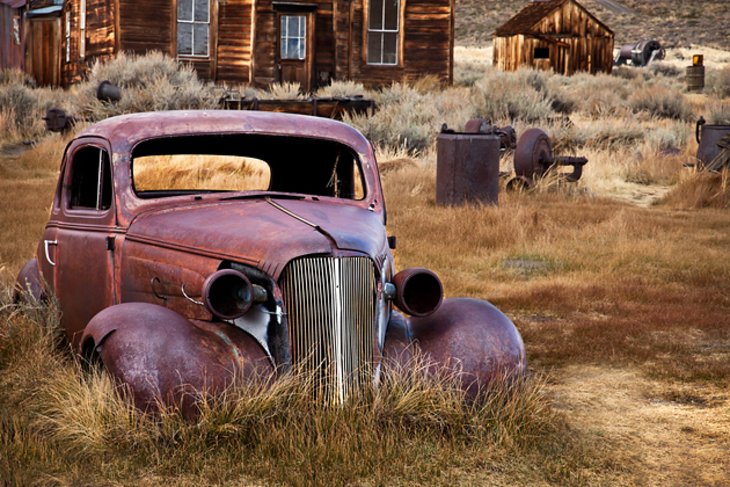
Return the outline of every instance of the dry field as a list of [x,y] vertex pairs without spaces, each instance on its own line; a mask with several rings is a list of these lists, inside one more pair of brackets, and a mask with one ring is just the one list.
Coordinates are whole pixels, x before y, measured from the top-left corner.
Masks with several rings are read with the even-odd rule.
[[[380,392],[340,410],[321,411],[308,402],[294,382],[279,383],[272,392],[246,389],[233,394],[228,404],[211,404],[197,423],[184,423],[172,414],[153,421],[129,409],[104,376],[86,373],[56,343],[54,310],[8,307],[8,287],[23,262],[31,256],[47,217],[65,137],[37,135],[30,147],[17,143],[33,131],[34,124],[4,130],[0,139],[0,282],[5,289],[0,300],[0,483],[52,485],[344,485],[730,485],[730,227],[730,174],[702,175],[682,166],[694,155],[693,120],[701,114],[715,121],[730,120],[730,100],[718,98],[724,86],[720,77],[708,95],[685,95],[679,77],[628,70],[613,76],[563,78],[525,71],[513,74],[493,73],[479,50],[459,48],[456,86],[442,91],[432,80],[371,93],[384,108],[374,116],[349,120],[377,143],[388,205],[390,232],[398,236],[397,266],[431,267],[442,277],[448,295],[488,298],[514,320],[525,339],[532,376],[513,393],[497,387],[483,408],[467,409],[448,388],[396,377]],[[434,135],[443,121],[456,128],[477,114],[518,127],[543,126],[554,137],[560,152],[583,154],[590,159],[580,184],[564,186],[546,179],[531,193],[500,193],[500,207],[441,208],[435,205]],[[85,100],[83,87],[64,101],[94,119],[104,116],[109,108]],[[192,85],[176,106],[205,106],[210,98],[201,85]],[[173,73],[156,79],[160,90],[190,79]],[[351,84],[328,90],[362,90]],[[113,78],[115,68],[109,66],[103,76]]]

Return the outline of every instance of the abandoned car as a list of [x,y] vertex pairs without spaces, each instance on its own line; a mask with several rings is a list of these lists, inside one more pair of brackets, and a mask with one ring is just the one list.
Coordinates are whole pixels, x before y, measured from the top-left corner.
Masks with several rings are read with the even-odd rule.
[[[179,111],[137,114],[110,118],[87,128],[67,145],[49,220],[35,257],[22,268],[16,286],[38,299],[54,294],[60,304],[62,329],[80,355],[98,360],[118,382],[128,385],[137,406],[144,410],[160,401],[194,411],[193,391],[220,390],[235,380],[285,373],[292,368],[316,375],[318,393],[327,403],[336,404],[377,382],[385,367],[404,363],[413,349],[420,349],[437,366],[458,367],[467,393],[489,382],[497,373],[518,374],[526,369],[523,342],[512,322],[489,302],[473,299],[442,299],[442,284],[433,272],[417,267],[394,273],[393,238],[386,235],[386,209],[374,151],[364,136],[344,123],[298,115],[237,111]],[[392,303],[408,316],[392,310]]]

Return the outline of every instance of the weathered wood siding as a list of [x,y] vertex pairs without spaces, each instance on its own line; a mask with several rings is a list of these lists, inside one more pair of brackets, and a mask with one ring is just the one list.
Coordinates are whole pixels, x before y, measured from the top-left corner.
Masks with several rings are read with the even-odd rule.
[[149,51],[159,51],[174,56],[176,41],[175,35],[176,3],[170,0],[117,0],[119,7],[118,38],[118,50],[128,52],[143,54]]
[[[21,13],[21,9],[16,9],[4,4],[0,4],[0,69],[15,69],[22,70],[24,67],[24,36]],[[14,28],[17,27],[17,34]]]
[[[503,70],[514,71],[521,66],[525,66],[554,71],[561,74],[570,75],[580,71],[594,73],[604,72],[610,74],[613,64],[613,53],[614,37],[612,32],[606,28],[581,6],[572,0],[566,2],[558,9],[542,18],[533,28],[523,33],[494,38],[494,65]],[[549,49],[549,59],[535,59],[535,49]]]
[[[116,52],[116,8],[114,0],[86,0],[86,17],[85,46],[83,58],[80,48],[81,42],[81,0],[66,0],[61,18],[62,32],[62,69],[64,86],[80,81],[87,74],[95,61],[104,61],[112,58]],[[70,13],[70,36],[66,36],[67,23],[66,18],[67,13]],[[69,60],[66,61],[66,41],[70,42]]]
[[25,71],[34,77],[38,84],[56,86],[61,84],[61,26],[59,17],[54,17],[28,19],[24,26],[26,34]]
[[253,46],[252,42],[253,30],[254,0],[227,0],[220,3],[218,13],[217,72],[216,80],[227,82],[236,82],[249,83],[252,77],[252,62]]
[[352,0],[352,33],[345,24],[343,30],[337,32],[339,46],[349,46],[349,77],[360,81],[369,86],[380,86],[396,81],[411,81],[427,75],[437,76],[443,83],[451,83],[453,79],[453,44],[454,10],[453,0],[402,0],[401,31],[399,57],[399,64],[394,66],[381,66],[367,64],[367,35],[366,14],[368,7],[368,0]]

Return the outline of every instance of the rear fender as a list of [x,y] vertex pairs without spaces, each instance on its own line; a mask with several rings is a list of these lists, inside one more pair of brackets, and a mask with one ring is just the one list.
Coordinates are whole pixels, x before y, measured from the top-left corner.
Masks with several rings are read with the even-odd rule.
[[146,303],[124,303],[107,308],[94,316],[85,329],[81,341],[81,351],[88,358],[90,354],[96,354],[112,377],[118,382],[129,387],[136,407],[143,411],[155,411],[159,403],[180,408],[184,416],[191,417],[197,415],[196,398],[202,393],[217,395],[236,380],[258,380],[270,377],[274,370],[266,353],[251,336],[227,323],[192,321],[165,307]]
[[39,270],[37,259],[30,259],[23,267],[17,276],[13,292],[13,302],[18,303],[29,298],[37,302],[43,301],[47,299],[47,293],[45,289],[44,283]]

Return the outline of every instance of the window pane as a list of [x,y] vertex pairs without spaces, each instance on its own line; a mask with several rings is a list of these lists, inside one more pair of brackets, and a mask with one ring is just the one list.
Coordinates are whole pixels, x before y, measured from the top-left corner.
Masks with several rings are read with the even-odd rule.
[[297,37],[300,35],[299,30],[299,16],[287,16],[288,24],[288,37]]
[[385,16],[385,29],[390,30],[397,30],[398,26],[398,18],[399,14],[398,7],[398,0],[384,0]]
[[384,38],[383,59],[383,64],[397,64],[397,41],[398,33],[383,33]]
[[266,190],[269,186],[271,169],[268,164],[261,159],[240,156],[187,154],[143,156],[134,158],[132,166],[135,191],[198,190]]
[[182,23],[177,23],[177,53],[181,55],[192,55],[192,24]]
[[177,7],[177,20],[192,21],[192,0],[178,0]]
[[370,0],[369,21],[369,29],[382,29],[383,25],[382,18],[383,0]]
[[287,16],[282,16],[280,19],[280,34],[282,38],[286,37],[287,35]]
[[208,0],[195,0],[195,5],[194,20],[198,22],[208,22],[209,18],[209,9],[208,4],[209,6]]
[[194,24],[194,38],[193,55],[208,55],[208,33],[209,31],[208,24]]
[[372,32],[368,34],[368,49],[367,62],[371,64],[381,64],[381,42],[383,34]]

